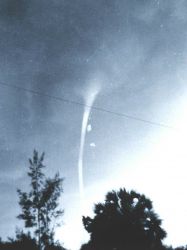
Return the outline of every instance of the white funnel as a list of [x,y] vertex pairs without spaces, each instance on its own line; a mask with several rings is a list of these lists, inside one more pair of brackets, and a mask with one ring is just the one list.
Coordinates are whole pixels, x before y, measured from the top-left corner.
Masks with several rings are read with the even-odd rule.
[[84,98],[85,102],[85,106],[83,116],[81,132],[80,146],[78,162],[78,167],[79,183],[79,187],[80,197],[83,202],[84,199],[84,189],[83,170],[83,157],[85,141],[86,134],[88,123],[89,116],[93,105],[98,93],[99,93],[100,89],[100,87],[98,83],[94,83],[94,85],[92,86],[87,90]]

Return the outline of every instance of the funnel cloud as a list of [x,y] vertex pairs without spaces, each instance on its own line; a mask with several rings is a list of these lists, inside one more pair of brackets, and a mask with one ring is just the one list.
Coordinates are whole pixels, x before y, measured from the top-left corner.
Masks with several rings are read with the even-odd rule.
[[87,129],[88,127],[88,122],[91,110],[95,100],[101,89],[101,88],[98,82],[93,81],[93,82],[90,83],[90,85],[85,93],[84,100],[85,107],[84,110],[82,122],[81,132],[80,145],[78,163],[78,168],[79,184],[79,188],[80,196],[81,200],[84,200],[84,188],[83,169],[84,151],[85,142]]

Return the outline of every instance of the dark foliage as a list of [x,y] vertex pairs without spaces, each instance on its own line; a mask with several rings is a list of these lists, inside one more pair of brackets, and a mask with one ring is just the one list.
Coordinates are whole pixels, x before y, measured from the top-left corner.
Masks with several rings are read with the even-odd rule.
[[[0,242],[0,250],[39,250],[39,247],[35,239],[31,237],[30,233],[25,234],[23,231],[16,230],[16,237],[15,239],[11,238],[6,242]],[[44,250],[66,250],[57,242],[52,244],[44,248]]]
[[111,191],[106,196],[105,202],[96,204],[94,209],[95,215],[93,219],[89,217],[83,217],[83,223],[85,228],[90,234],[90,241],[86,244],[82,246],[81,250],[151,250],[160,250],[164,249],[162,242],[166,235],[166,232],[161,227],[161,221],[153,210],[152,203],[148,198],[134,191],[128,192],[124,189],[120,189],[119,192]]
[[[33,241],[14,241],[10,242],[1,242],[0,245],[0,250],[39,250],[39,248],[35,242]],[[58,245],[53,245],[49,246],[43,249],[46,250],[65,250],[62,246]]]
[[0,250],[33,250],[39,250],[35,239],[31,237],[32,236],[28,233],[26,234],[21,231],[22,232],[18,231],[16,233],[16,239],[9,238],[9,241],[7,242],[1,242],[0,245]]
[[187,246],[182,246],[174,248],[171,246],[167,246],[166,245],[165,250],[187,250]]

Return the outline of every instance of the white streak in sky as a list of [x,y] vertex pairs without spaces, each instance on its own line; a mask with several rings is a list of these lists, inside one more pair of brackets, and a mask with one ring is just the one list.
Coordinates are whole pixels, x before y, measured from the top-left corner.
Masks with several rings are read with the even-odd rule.
[[93,104],[100,90],[100,84],[96,83],[98,82],[93,82],[93,83],[86,93],[84,98],[85,100],[85,105],[82,123],[81,136],[80,142],[80,146],[78,162],[78,167],[79,183],[79,187],[80,197],[83,202],[84,199],[84,189],[83,170],[83,158],[85,141],[86,133],[87,132],[89,116],[91,111],[91,107]]

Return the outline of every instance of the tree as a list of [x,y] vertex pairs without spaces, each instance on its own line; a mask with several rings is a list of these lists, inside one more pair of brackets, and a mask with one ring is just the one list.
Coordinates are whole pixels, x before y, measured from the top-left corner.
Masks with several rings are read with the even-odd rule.
[[35,239],[30,236],[32,235],[28,232],[26,235],[22,230],[16,229],[16,235],[15,239],[13,238],[8,238],[9,242],[6,242],[5,244],[6,248],[4,249],[11,250],[24,250],[26,249],[39,250]]
[[38,152],[34,149],[33,158],[29,160],[29,170],[28,175],[31,181],[31,190],[28,192],[23,192],[19,189],[17,190],[19,197],[19,205],[21,206],[22,212],[17,218],[25,220],[25,228],[34,228],[34,232],[37,238],[39,249],[45,248],[54,243],[54,227],[56,226],[55,221],[60,216],[63,214],[63,210],[58,208],[59,204],[59,199],[62,192],[63,191],[62,186],[63,179],[59,176],[58,172],[53,178],[47,178],[43,172],[44,167],[43,163],[44,159],[44,152],[39,158]]
[[[4,242],[0,241],[0,249],[3,250],[39,250],[39,248],[36,241],[31,235],[28,231],[28,233],[24,233],[22,230],[16,229],[16,236],[17,237],[13,238],[8,237],[8,241]],[[55,242],[55,244],[45,247],[45,250],[66,250],[57,242]]]
[[161,228],[161,221],[153,210],[152,203],[148,198],[134,191],[128,192],[124,189],[121,189],[117,192],[113,191],[108,193],[106,196],[105,202],[96,204],[94,210],[95,215],[94,218],[87,217],[83,217],[83,223],[85,228],[90,234],[90,241],[86,244],[82,246],[82,250],[154,250],[164,249],[162,242],[167,233]]

